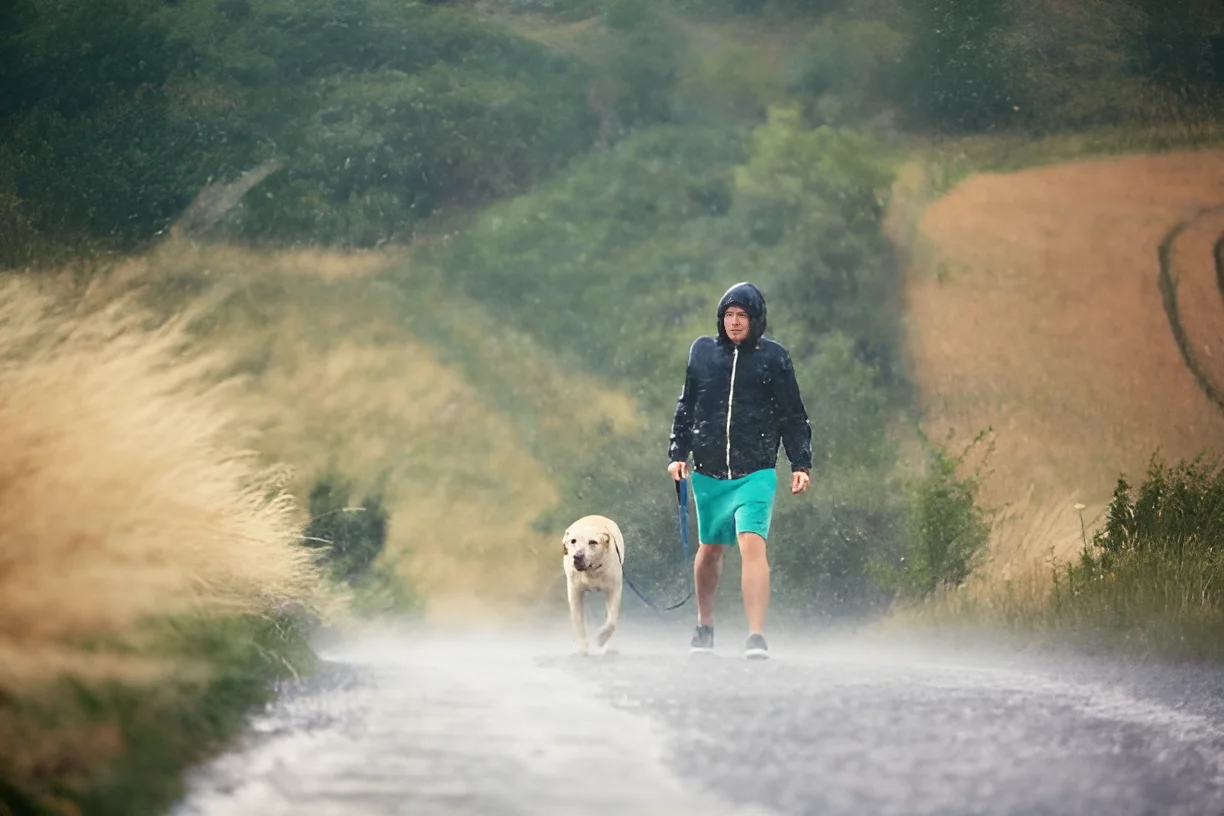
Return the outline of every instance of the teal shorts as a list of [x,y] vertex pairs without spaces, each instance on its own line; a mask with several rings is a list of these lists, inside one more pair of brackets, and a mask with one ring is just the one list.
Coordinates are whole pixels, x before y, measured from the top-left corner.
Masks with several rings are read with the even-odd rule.
[[776,469],[770,468],[756,471],[734,480],[717,479],[695,472],[691,472],[691,483],[697,512],[699,540],[702,544],[735,546],[739,533],[750,532],[768,539],[777,484]]

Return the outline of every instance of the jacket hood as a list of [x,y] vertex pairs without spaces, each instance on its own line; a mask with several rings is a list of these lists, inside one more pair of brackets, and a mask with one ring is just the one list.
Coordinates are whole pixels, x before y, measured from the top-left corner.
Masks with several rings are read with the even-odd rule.
[[717,311],[717,334],[720,342],[730,344],[731,340],[726,334],[723,324],[723,319],[726,311],[733,304],[741,307],[748,313],[750,321],[749,336],[745,342],[750,347],[755,346],[766,331],[767,323],[766,301],[762,292],[753,284],[746,282],[736,284],[726,291],[720,300]]

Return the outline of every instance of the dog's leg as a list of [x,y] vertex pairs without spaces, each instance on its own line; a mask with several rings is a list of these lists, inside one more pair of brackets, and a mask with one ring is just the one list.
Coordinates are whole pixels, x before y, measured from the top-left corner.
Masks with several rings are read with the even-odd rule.
[[586,654],[588,649],[583,606],[583,592],[574,580],[568,578],[567,583],[568,598],[574,634],[578,644],[579,653]]
[[597,634],[597,645],[602,652],[617,628],[621,601],[622,588],[620,584],[615,584],[604,592],[606,612],[606,619],[604,624]]

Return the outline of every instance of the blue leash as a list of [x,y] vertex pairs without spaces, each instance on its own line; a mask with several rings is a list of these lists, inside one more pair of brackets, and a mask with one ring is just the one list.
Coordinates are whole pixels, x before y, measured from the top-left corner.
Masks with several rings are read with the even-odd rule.
[[[677,508],[682,548],[684,553],[686,565],[690,560],[690,552],[688,526],[688,480],[683,478],[676,481],[676,488],[678,504]],[[683,605],[693,596],[695,587],[691,587],[684,599],[671,606],[667,607],[668,611],[676,609]]]
[[682,548],[687,563],[690,553],[689,549],[688,526],[688,481],[685,477],[675,482],[678,502],[678,515]]
[[[685,564],[689,563],[690,552],[688,528],[688,479],[681,479],[676,481],[678,519],[680,531],[681,543],[685,558]],[[641,593],[628,578],[627,574],[623,574],[624,582],[644,604],[662,617],[662,612]],[[691,588],[685,598],[675,604],[665,607],[665,611],[672,611],[684,605],[694,595],[694,590]]]

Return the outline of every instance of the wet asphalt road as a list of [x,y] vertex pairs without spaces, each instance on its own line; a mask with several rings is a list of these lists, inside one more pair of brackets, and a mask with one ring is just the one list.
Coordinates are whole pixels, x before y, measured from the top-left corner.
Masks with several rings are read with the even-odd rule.
[[1126,665],[1116,660],[1033,654],[1002,648],[970,650],[860,637],[822,638],[773,634],[770,662],[742,661],[739,632],[721,633],[715,656],[689,656],[687,627],[622,631],[613,640],[620,653],[602,658],[573,656],[563,627],[533,632],[372,630],[322,647],[322,671],[282,696],[232,752],[197,770],[177,816],[229,814],[733,814],[1224,814],[1224,673],[1207,668]]

